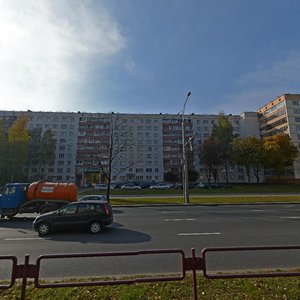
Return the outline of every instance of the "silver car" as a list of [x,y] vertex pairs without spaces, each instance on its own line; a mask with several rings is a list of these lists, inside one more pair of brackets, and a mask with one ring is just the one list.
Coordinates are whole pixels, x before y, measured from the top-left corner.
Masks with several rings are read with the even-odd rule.
[[154,189],[152,190],[159,189],[166,189],[164,190],[170,189],[170,185],[169,184],[161,183],[157,183],[157,184],[150,186],[150,189]]
[[140,190],[141,188],[140,186],[132,183],[127,183],[129,184],[125,184],[121,186],[121,190]]

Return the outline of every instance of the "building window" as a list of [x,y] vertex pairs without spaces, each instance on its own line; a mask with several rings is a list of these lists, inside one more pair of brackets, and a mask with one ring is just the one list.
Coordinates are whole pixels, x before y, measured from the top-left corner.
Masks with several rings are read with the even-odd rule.
[[297,100],[293,100],[292,102],[293,106],[299,106],[299,101]]
[[300,108],[294,108],[294,114],[300,114]]

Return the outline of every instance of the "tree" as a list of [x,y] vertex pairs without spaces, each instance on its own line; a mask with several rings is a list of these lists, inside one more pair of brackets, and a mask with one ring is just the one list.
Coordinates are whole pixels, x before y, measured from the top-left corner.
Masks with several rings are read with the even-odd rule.
[[170,172],[165,173],[164,176],[164,180],[167,182],[177,182],[178,180],[178,176],[175,174],[169,171]]
[[189,183],[190,182],[196,182],[198,178],[199,174],[196,170],[189,169],[188,172]]
[[1,118],[0,120],[0,185],[1,185],[7,182],[7,175],[9,170],[9,166],[7,158],[8,150],[8,141],[7,136],[4,129],[4,122]]
[[280,176],[284,174],[285,167],[292,165],[294,161],[297,157],[299,152],[297,147],[292,143],[288,135],[284,134],[277,134],[270,137],[265,138],[263,141],[264,158],[266,167],[274,169],[276,176],[279,181]]
[[30,138],[30,141],[28,149],[27,161],[26,162],[27,176],[27,180],[29,180],[29,171],[32,166],[36,164],[37,164],[40,159],[40,151],[41,139],[42,129],[40,128],[35,128],[29,131]]
[[233,140],[233,128],[231,123],[229,122],[228,117],[225,116],[224,113],[219,113],[218,120],[217,118],[218,124],[219,125],[214,125],[212,133],[212,135],[220,145],[220,153],[224,166],[225,169],[226,183],[228,183],[228,166],[230,157],[231,145],[231,144]]
[[111,113],[110,118],[110,122],[109,135],[106,136],[106,140],[103,140],[103,143],[99,144],[96,151],[91,154],[92,156],[97,162],[100,169],[100,178],[107,183],[107,189],[106,193],[107,201],[109,201],[110,193],[110,189],[111,181],[113,180],[121,173],[132,166],[134,164],[130,162],[125,166],[121,168],[119,163],[122,159],[122,155],[132,143],[129,136],[129,132],[127,126],[124,130],[121,125],[121,120],[119,116]]
[[16,176],[16,179],[21,178],[23,174],[24,161],[26,161],[28,148],[30,140],[29,132],[27,128],[28,118],[26,117],[19,117],[12,125],[9,129],[8,133],[9,153],[8,161],[10,162],[11,170],[10,175],[11,173],[11,182]]
[[29,174],[29,170],[32,165],[37,165],[37,170],[35,176],[35,180],[39,180],[40,176],[41,166],[46,163],[50,160],[54,158],[56,145],[56,141],[52,132],[50,129],[46,130],[43,134],[41,128],[34,128],[29,132],[30,136],[30,140],[28,153],[27,164],[27,178]]
[[47,129],[42,135],[40,149],[40,158],[38,172],[38,176],[40,173],[41,165],[46,163],[51,160],[55,157],[56,141],[52,132],[50,129]]
[[231,158],[237,165],[244,166],[246,170],[246,174],[248,178],[249,184],[251,180],[250,171],[252,169],[256,178],[258,184],[259,180],[259,172],[263,165],[262,146],[262,141],[252,136],[243,139],[239,138],[234,138],[232,145],[232,151]]
[[218,168],[222,163],[223,161],[221,155],[221,146],[219,142],[213,137],[211,135],[211,137],[207,139],[201,144],[200,149],[200,159],[201,163],[204,167],[204,171],[205,171],[208,182],[210,182],[212,177],[213,177],[215,182],[219,181],[218,180]]

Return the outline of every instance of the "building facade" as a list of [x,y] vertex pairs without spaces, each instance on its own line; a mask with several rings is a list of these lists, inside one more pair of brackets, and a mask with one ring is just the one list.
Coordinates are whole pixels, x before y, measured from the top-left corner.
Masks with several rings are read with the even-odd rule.
[[43,132],[50,129],[53,134],[56,141],[55,157],[45,164],[43,164],[39,167],[37,163],[30,166],[28,172],[28,177],[36,180],[37,172],[39,172],[38,176],[40,180],[45,180],[63,182],[75,182],[76,159],[77,153],[77,146],[79,117],[77,113],[54,112],[43,112],[21,111],[0,111],[0,117],[4,122],[4,126],[7,131],[9,128],[18,117],[24,116],[28,118],[28,129],[31,130],[35,128],[41,128]]
[[[288,135],[293,143],[300,149],[300,94],[284,94],[271,101],[257,110],[258,115],[260,134],[262,138],[274,135],[278,133],[283,133]],[[292,166],[286,168],[284,176],[287,182],[293,182],[300,183],[300,159],[297,159]],[[266,173],[266,179],[275,177],[273,173],[267,170]]]
[[[0,111],[0,116],[4,121],[7,130],[20,115],[28,117],[28,129],[41,128],[43,132],[50,128],[56,140],[55,158],[42,167],[38,179],[62,182],[74,182],[80,185],[105,181],[105,174],[110,168],[112,181],[139,181],[156,182],[163,181],[165,174],[172,173],[178,182],[182,181],[182,122],[184,122],[184,130],[186,141],[190,141],[187,145],[187,150],[189,169],[193,169],[198,172],[200,181],[206,181],[207,179],[199,157],[201,143],[212,134],[213,127],[217,122],[218,115],[201,115],[143,114],[95,113],[39,112],[25,111]],[[253,135],[259,138],[259,126],[256,112],[249,112],[239,115],[227,115],[233,127],[233,134],[243,137]],[[244,168],[231,164],[229,168],[229,182],[246,182]],[[218,176],[220,182],[225,182],[225,169],[220,169]],[[37,171],[35,166],[30,166],[29,174],[33,179]]]
[[[87,183],[93,183],[105,180],[105,172],[110,169],[112,181],[141,181],[156,182],[163,181],[165,174],[169,173],[173,174],[179,183],[182,179],[182,135],[183,129],[186,137],[189,169],[193,169],[199,173],[199,181],[207,181],[206,176],[199,157],[200,147],[204,140],[209,138],[218,119],[218,115],[201,115],[191,114],[182,116],[181,114],[143,114],[50,112],[14,111],[0,111],[0,117],[4,122],[5,131],[9,128],[18,117],[24,116],[28,118],[28,130],[40,128],[43,132],[50,129],[56,141],[55,157],[39,168],[39,179],[44,180],[63,182],[74,182],[80,185]],[[293,143],[300,148],[300,94],[284,94],[263,106],[255,112],[245,112],[239,115],[227,115],[228,119],[232,125],[234,134],[241,137],[254,136],[258,138],[263,138],[279,133],[284,133],[289,135]],[[247,182],[244,168],[231,164],[229,168],[229,182]],[[289,180],[300,182],[300,161],[298,158],[293,166],[286,169],[285,177]],[[29,178],[35,178],[37,171],[37,166],[33,165],[28,170]],[[225,182],[225,170],[220,168],[218,176],[220,182]],[[266,176],[273,176],[267,170]],[[253,174],[252,182],[256,181]],[[259,177],[263,179],[263,173]]]

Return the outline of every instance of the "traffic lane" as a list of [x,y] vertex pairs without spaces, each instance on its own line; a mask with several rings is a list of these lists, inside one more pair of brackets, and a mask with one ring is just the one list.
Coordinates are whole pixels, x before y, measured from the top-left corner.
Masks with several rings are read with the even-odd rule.
[[[299,244],[299,234],[295,229],[299,228],[299,223],[295,224],[296,219],[281,219],[282,223],[278,225],[278,218],[286,211],[285,217],[295,212],[296,208],[281,208],[274,214],[274,207],[270,206],[263,212],[261,208],[249,207],[211,207],[179,207],[157,207],[118,208],[119,212],[115,214],[116,223],[111,228],[107,228],[102,234],[96,236],[83,233],[59,233],[51,235],[47,238],[37,240],[25,238],[23,240],[13,239],[1,241],[1,252],[12,254],[17,252],[22,259],[26,253],[30,254],[32,259],[41,254],[52,253],[77,253],[125,251],[144,249],[158,249],[175,248],[184,249],[187,255],[194,246],[199,254],[202,248],[216,246],[247,246],[273,244],[285,244],[282,238],[287,237],[289,244]],[[173,270],[168,264],[167,260],[163,259],[159,264],[159,268]],[[37,234],[31,230],[27,230],[28,238],[38,238]],[[87,268],[87,264],[81,263],[81,268],[88,271],[94,268]],[[139,265],[133,263],[127,268],[134,269]],[[115,262],[111,261],[107,264],[113,266]],[[19,224],[11,227],[19,228]],[[153,263],[149,262],[150,270]],[[61,269],[59,263],[56,268]],[[195,232],[202,235],[193,235]],[[283,236],[279,230],[283,230]],[[179,235],[183,233],[191,235]],[[271,232],[270,228],[275,228]],[[217,232],[221,234],[211,234]]]
[[189,252],[191,248],[201,249],[207,247],[272,245],[285,244],[300,244],[299,236],[299,220],[287,218],[296,216],[299,206],[292,207],[278,206],[266,206],[264,213],[261,206],[250,206],[246,207],[236,206],[219,206],[215,207],[199,206],[153,207],[117,208],[119,212],[115,214],[115,224],[99,235],[94,236],[84,232],[68,233],[56,233],[42,239],[31,229],[31,219],[6,222],[5,230],[1,229],[0,237],[2,246],[0,250],[0,254],[15,253],[19,255],[31,254],[36,256],[45,253],[55,253],[93,251],[118,251],[142,249],[149,249],[181,248]]
[[[106,238],[104,243],[113,243],[118,248],[117,244],[126,244],[145,243],[163,248],[167,246],[178,247],[195,247],[201,242],[201,247],[216,246],[226,246],[268,244],[299,244],[299,220],[295,218],[300,206],[279,206],[253,207],[252,205],[247,207],[243,206],[230,207],[219,206],[215,207],[199,206],[151,207],[117,208],[115,215],[115,223],[111,228],[115,229],[111,238]],[[37,234],[32,230],[31,224],[33,219],[21,217],[1,223],[1,239],[8,241],[10,237],[14,239],[38,238]],[[56,233],[51,235],[50,239],[59,242],[78,242],[83,245],[94,241],[95,237],[86,233],[66,233],[60,234]],[[214,236],[220,232],[219,236]]]
[[[199,246],[203,247],[216,246],[259,245],[296,244],[300,244],[299,233],[300,228],[298,219],[289,219],[289,217],[294,217],[299,216],[299,206],[292,207],[288,206],[269,205],[264,207],[250,205],[252,206],[219,206],[215,207],[199,206],[190,207],[180,206],[173,208],[138,208],[140,217],[141,215],[144,222],[139,222],[138,218],[134,219],[130,218],[130,211],[123,215],[124,221],[128,224],[135,226],[135,222],[140,223],[140,229],[153,232],[153,239],[160,242],[161,246],[168,245],[174,247],[181,245],[187,248]],[[128,215],[129,219],[125,221]],[[222,233],[218,235],[215,233]]]
[[[164,231],[168,232],[168,236],[164,235],[159,235],[159,230],[156,235],[155,242],[172,247],[180,247],[188,253],[193,246],[200,254],[200,250],[207,247],[240,246],[285,245],[300,245],[299,224],[299,206],[286,205],[278,206],[271,205],[254,207],[252,206],[237,206],[232,209],[224,208],[224,206],[212,209],[205,207],[184,207],[158,209],[153,214],[153,210],[149,210],[145,215],[143,223],[149,230],[148,218],[152,220],[160,213],[164,215]],[[282,251],[278,258],[270,259],[276,254],[267,252],[260,253],[256,252],[243,259],[242,253],[228,254],[239,264],[243,262],[242,267],[260,268],[265,267],[269,268],[273,266],[276,261],[276,267],[300,267],[299,260],[300,254],[298,250],[291,258],[291,251]],[[217,265],[213,265],[213,268],[227,269],[230,268],[239,269],[231,261],[224,257]],[[150,225],[157,222],[150,221]],[[176,239],[173,238],[177,235]]]

